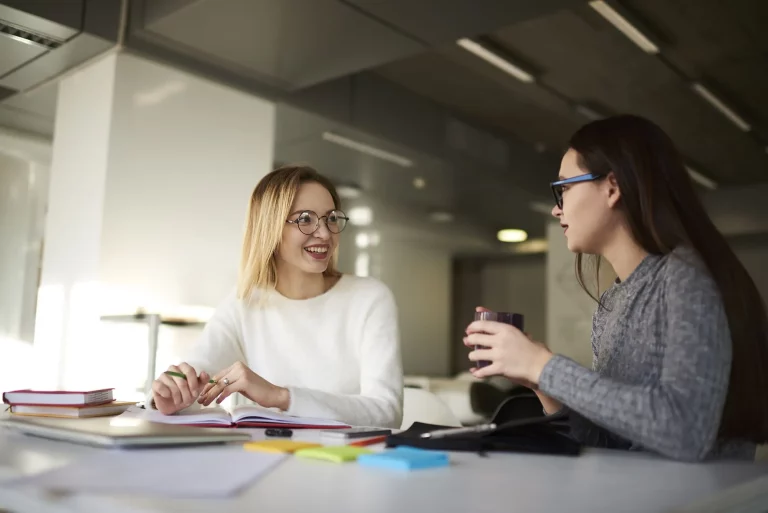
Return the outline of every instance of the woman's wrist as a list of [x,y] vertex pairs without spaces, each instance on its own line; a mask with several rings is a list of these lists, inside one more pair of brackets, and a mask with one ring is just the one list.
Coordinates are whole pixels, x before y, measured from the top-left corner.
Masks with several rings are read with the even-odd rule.
[[275,386],[272,395],[273,399],[268,407],[275,407],[281,410],[285,411],[289,409],[290,405],[290,392],[286,387]]
[[528,380],[532,383],[538,386],[540,377],[546,365],[555,355],[544,346],[540,346],[540,350],[534,360]]

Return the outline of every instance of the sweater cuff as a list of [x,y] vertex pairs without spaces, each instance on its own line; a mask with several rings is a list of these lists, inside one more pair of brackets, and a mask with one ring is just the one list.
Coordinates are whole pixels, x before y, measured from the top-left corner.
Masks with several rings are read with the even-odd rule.
[[543,368],[539,378],[539,390],[548,395],[563,402],[567,402],[568,397],[571,396],[576,387],[577,382],[579,378],[590,371],[574,361],[562,355],[554,355]]

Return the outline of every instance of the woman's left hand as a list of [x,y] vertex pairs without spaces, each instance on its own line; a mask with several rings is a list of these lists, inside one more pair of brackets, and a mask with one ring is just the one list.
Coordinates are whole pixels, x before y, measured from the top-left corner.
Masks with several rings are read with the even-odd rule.
[[539,377],[544,367],[553,355],[543,344],[533,341],[517,328],[509,324],[490,321],[476,321],[468,326],[464,343],[468,346],[482,346],[486,348],[478,348],[469,353],[469,359],[473,361],[485,360],[491,362],[484,367],[472,369],[472,374],[476,377],[481,378],[496,375],[503,375],[511,380],[525,385],[535,389],[538,385]]
[[216,384],[208,383],[204,388],[198,400],[200,404],[207,406],[215,400],[218,405],[232,394],[238,392],[252,401],[264,407],[276,407],[286,411],[289,407],[290,397],[289,391],[285,388],[277,386],[269,382],[254,372],[242,362],[236,362],[228,368],[216,374],[214,378]]

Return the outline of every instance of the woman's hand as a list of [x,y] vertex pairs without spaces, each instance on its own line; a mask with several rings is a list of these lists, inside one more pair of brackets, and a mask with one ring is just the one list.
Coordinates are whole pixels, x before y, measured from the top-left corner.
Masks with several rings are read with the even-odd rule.
[[203,390],[198,402],[206,406],[215,400],[219,404],[232,394],[238,392],[257,404],[266,407],[276,407],[284,410],[288,409],[290,402],[290,392],[285,388],[274,385],[255,373],[242,362],[237,362],[215,376],[216,384],[207,384]]
[[171,415],[193,404],[202,390],[204,385],[210,378],[204,370],[198,377],[196,370],[187,363],[182,362],[178,366],[172,365],[166,370],[184,374],[186,379],[173,376],[163,373],[152,383],[153,397],[156,408],[165,415]]
[[473,361],[485,360],[491,362],[486,367],[472,369],[472,374],[476,377],[481,378],[496,375],[502,375],[514,381],[534,389],[538,386],[539,377],[545,365],[553,355],[543,344],[533,341],[517,328],[508,324],[490,321],[474,321],[467,329],[467,337],[463,338],[466,346],[485,346],[469,353],[469,359]]

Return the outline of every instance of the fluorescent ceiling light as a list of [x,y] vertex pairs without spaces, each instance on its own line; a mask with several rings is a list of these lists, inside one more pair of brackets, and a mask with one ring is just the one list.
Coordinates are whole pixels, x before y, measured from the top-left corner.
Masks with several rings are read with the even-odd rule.
[[522,242],[526,240],[528,236],[526,231],[519,229],[503,229],[498,232],[497,235],[498,240],[502,242]]
[[527,83],[531,83],[535,81],[534,76],[514,64],[508,60],[489,50],[483,46],[467,38],[462,38],[457,41],[458,45],[496,67],[509,74],[521,81]]
[[323,132],[322,137],[325,140],[339,145],[398,165],[402,167],[410,168],[414,165],[413,161],[400,155],[357,141],[348,138],[331,132]]
[[341,184],[336,186],[336,190],[340,198],[345,199],[354,199],[360,197],[361,191],[359,187],[352,185],[345,184]]
[[577,104],[574,108],[577,112],[586,118],[593,121],[604,118],[605,116],[594,109],[585,105],[581,104]]
[[718,186],[716,182],[700,173],[688,166],[685,167],[690,177],[696,182],[708,189],[713,190],[717,189]]
[[703,85],[699,83],[693,83],[691,86],[694,91],[719,111],[743,131],[748,133],[751,129],[751,126],[742,118],[737,114]]
[[429,219],[434,222],[443,223],[451,222],[455,219],[452,213],[443,211],[436,211],[429,214]]
[[551,205],[543,202],[534,201],[529,203],[529,207],[532,211],[549,216],[551,216],[554,205],[554,201]]
[[426,182],[424,178],[420,177],[415,177],[413,181],[413,184],[414,188],[418,189],[422,189],[426,187]]
[[645,52],[649,54],[658,54],[660,51],[657,45],[651,41],[652,40],[633,25],[621,14],[603,0],[589,1],[589,5],[617,29],[638,46]]

